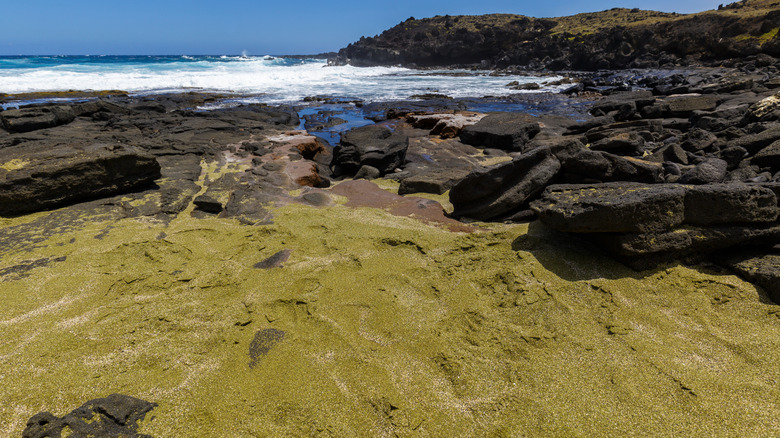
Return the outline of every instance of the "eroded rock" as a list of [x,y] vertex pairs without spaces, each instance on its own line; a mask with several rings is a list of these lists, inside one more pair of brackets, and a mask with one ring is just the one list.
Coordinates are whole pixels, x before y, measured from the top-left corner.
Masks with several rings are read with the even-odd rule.
[[160,166],[154,157],[136,148],[110,144],[62,144],[52,150],[45,144],[24,145],[0,149],[0,215],[6,216],[23,214],[56,207],[84,200],[112,195],[150,184],[160,176]]

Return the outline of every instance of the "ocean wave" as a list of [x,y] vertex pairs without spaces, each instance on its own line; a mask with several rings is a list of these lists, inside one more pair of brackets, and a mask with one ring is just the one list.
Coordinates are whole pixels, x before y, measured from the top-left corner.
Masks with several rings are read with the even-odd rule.
[[[530,82],[539,78],[517,77],[497,77],[471,72],[439,72],[435,74],[422,74],[418,71],[397,67],[380,67],[360,68],[349,66],[327,66],[324,60],[308,60],[268,56],[197,56],[184,55],[167,57],[109,57],[105,59],[77,57],[66,57],[54,63],[23,65],[24,58],[14,59],[0,58],[0,93],[17,93],[43,91],[119,89],[138,94],[190,90],[198,90],[259,95],[268,103],[297,102],[307,96],[338,96],[373,101],[404,99],[416,94],[436,93],[454,97],[481,97],[487,95],[500,96],[522,92],[508,89],[506,85],[509,81]],[[8,67],[16,63],[17,68]],[[542,91],[553,89],[543,87]]]

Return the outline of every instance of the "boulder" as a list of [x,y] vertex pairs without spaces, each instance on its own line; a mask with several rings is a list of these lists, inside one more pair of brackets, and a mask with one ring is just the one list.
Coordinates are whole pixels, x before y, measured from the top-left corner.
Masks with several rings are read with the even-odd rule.
[[761,167],[768,167],[775,171],[780,170],[780,139],[756,153],[751,159],[750,162]]
[[376,179],[381,177],[381,172],[376,168],[372,166],[366,165],[362,165],[354,176],[354,179],[360,179],[371,180]]
[[648,185],[642,183],[614,183],[575,185],[553,185],[546,188],[540,199],[531,203],[531,207],[543,223],[559,231],[579,233],[636,233],[666,231],[684,222],[685,188],[679,185],[669,184]]
[[431,169],[411,176],[402,180],[399,187],[398,194],[403,195],[414,193],[425,193],[442,194],[449,190],[459,181],[468,176],[471,170],[463,169]]
[[776,120],[776,117],[770,117],[780,111],[780,91],[778,93],[763,99],[751,105],[748,111],[748,116],[751,120],[758,121],[771,118]]
[[486,115],[477,113],[464,113],[443,114],[411,115],[407,117],[407,121],[415,127],[425,129],[430,129],[430,135],[436,135],[442,138],[454,138],[460,135],[462,131],[465,127],[473,125],[480,121]]
[[722,159],[727,162],[729,170],[733,170],[737,168],[740,164],[748,155],[747,150],[742,147],[738,146],[728,146],[721,149],[718,153],[718,158]]
[[776,221],[778,217],[778,202],[775,193],[768,188],[757,185],[739,184],[706,184],[708,185],[686,187],[684,223],[695,225],[708,225],[742,223],[767,223]]
[[544,224],[558,231],[580,233],[631,266],[642,270],[663,261],[683,257],[697,256],[728,248],[753,245],[770,246],[780,242],[780,225],[778,221],[778,198],[772,187],[755,184],[716,184],[704,186],[689,186],[677,184],[662,184],[650,185],[630,183],[608,183],[585,185],[554,185],[547,188],[540,199],[531,203],[531,207]]
[[771,224],[767,225],[755,226],[734,225],[730,226],[698,227],[688,226],[660,233],[614,234],[602,234],[591,236],[592,240],[630,265],[638,269],[645,269],[664,261],[684,257],[700,258],[707,254],[726,249],[750,246],[771,246],[780,242],[780,225]]
[[342,175],[346,174],[353,175],[365,164],[376,168],[383,174],[392,172],[397,168],[402,167],[405,161],[405,157],[408,147],[408,137],[392,131],[388,127],[377,125],[371,125],[352,129],[342,135],[339,146],[334,149],[331,166],[335,175]]
[[717,107],[719,100],[717,96],[709,95],[680,95],[678,96],[671,96],[642,108],[640,111],[643,117],[650,118],[688,117],[695,111],[712,111]]
[[645,144],[645,140],[635,132],[619,132],[621,133],[616,133],[591,144],[590,148],[593,150],[606,151],[614,154],[623,155],[641,155]]
[[740,276],[753,283],[758,285],[766,291],[770,299],[776,303],[780,303],[780,256],[777,252],[768,254],[753,251],[745,253],[730,253],[721,259],[720,263],[736,272]]
[[55,416],[48,412],[42,412],[33,416],[27,423],[22,438],[35,438],[60,437],[63,432],[69,432],[68,436],[81,437],[110,437],[149,438],[151,436],[137,433],[138,424],[157,404],[121,394],[112,394],[104,398],[91,400],[61,418]]
[[488,115],[475,124],[464,128],[459,136],[463,143],[475,146],[508,150],[519,150],[542,129],[540,125],[532,116],[519,113],[497,113]]
[[733,140],[728,143],[729,146],[739,146],[744,148],[751,154],[755,154],[764,148],[770,145],[776,141],[780,140],[780,126],[775,126],[755,134],[745,135]]
[[85,200],[113,195],[134,189],[151,183],[160,176],[160,166],[154,157],[138,149],[122,145],[104,144],[72,145],[68,144],[53,146],[47,143],[37,144],[27,144],[0,149],[0,215],[6,216],[19,215],[56,207]]
[[686,151],[695,152],[706,149],[713,145],[717,141],[717,137],[713,134],[705,130],[697,128],[693,128],[687,132],[681,145]]
[[538,148],[530,152],[519,156],[511,161],[486,168],[477,169],[457,183],[450,191],[450,201],[454,207],[453,216],[484,220],[492,219],[518,210],[539,193],[555,178],[561,166],[559,161],[549,148]]
[[57,126],[69,123],[75,118],[75,113],[71,107],[67,106],[43,106],[39,107],[32,107],[17,109],[3,111],[0,117],[3,126],[7,131],[16,133],[23,132],[28,132]]
[[650,183],[663,182],[663,169],[660,163],[653,163],[638,159],[627,158],[601,151],[595,151],[587,149],[582,149],[568,156],[561,160],[565,180],[572,182],[591,182],[595,181],[602,182],[627,181]]
[[708,158],[699,163],[692,169],[682,174],[679,180],[680,183],[685,184],[701,184],[718,183],[724,181],[727,173],[728,163],[722,159],[716,158]]

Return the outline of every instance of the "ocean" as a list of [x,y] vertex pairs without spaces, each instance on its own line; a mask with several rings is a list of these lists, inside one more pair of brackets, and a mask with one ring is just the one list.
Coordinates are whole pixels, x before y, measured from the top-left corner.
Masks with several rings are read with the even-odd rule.
[[[499,96],[544,91],[557,91],[561,86],[547,86],[543,83],[554,81],[558,77],[504,76],[491,76],[488,71],[459,70],[416,70],[397,67],[376,67],[328,66],[326,60],[263,56],[0,56],[0,93],[10,94],[75,90],[122,90],[135,95],[191,91],[236,93],[246,96],[247,100],[272,104],[297,103],[310,96],[317,96],[375,102],[408,99],[412,96],[424,94],[440,94],[456,98]],[[514,90],[505,86],[514,80],[520,84],[534,82],[543,84],[539,90],[531,91]]]

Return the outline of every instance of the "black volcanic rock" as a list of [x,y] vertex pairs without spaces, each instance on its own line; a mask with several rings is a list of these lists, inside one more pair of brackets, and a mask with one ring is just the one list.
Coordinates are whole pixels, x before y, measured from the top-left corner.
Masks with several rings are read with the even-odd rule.
[[395,133],[385,126],[375,125],[371,125],[352,129],[342,135],[340,145],[334,149],[331,165],[335,175],[354,174],[364,165],[375,167],[383,174],[391,172],[403,165],[408,145],[408,137],[399,133]]
[[[670,64],[705,63],[718,65],[721,60],[751,55],[780,56],[780,37],[767,38],[767,31],[778,27],[777,5],[771,0],[753,0],[741,3],[740,8],[685,15],[617,8],[601,12],[554,18],[533,18],[519,15],[499,14],[476,16],[439,16],[417,20],[411,18],[373,38],[362,38],[342,49],[330,62],[364,66],[384,65],[435,66],[477,64],[483,68],[519,65],[533,69],[566,70],[589,70],[627,68],[655,68]],[[753,84],[747,80],[721,84],[705,91],[723,93],[750,88]],[[771,61],[761,61],[768,66]]]
[[552,185],[545,190],[540,200],[534,201],[531,207],[545,224],[559,231],[582,233],[606,232],[613,233],[631,233],[667,230],[684,222],[685,188],[678,185],[648,185],[633,183],[606,183],[587,185]]
[[635,268],[644,269],[662,261],[686,256],[697,256],[728,248],[746,246],[771,246],[780,242],[780,225],[778,221],[778,200],[774,186],[739,184],[715,184],[700,186],[688,186],[677,184],[664,184],[650,185],[631,183],[609,183],[585,185],[553,185],[545,189],[540,199],[531,203],[531,207],[545,225],[559,231],[582,234]]
[[28,132],[53,127],[71,122],[75,117],[75,113],[71,107],[67,106],[40,106],[3,111],[0,120],[4,128],[10,132]]
[[152,438],[148,435],[137,433],[138,422],[144,419],[147,413],[158,405],[136,398],[119,394],[112,394],[104,398],[91,400],[61,418],[55,416],[48,412],[42,412],[30,418],[22,435],[23,438],[47,438],[60,437],[63,432],[71,432],[68,436],[79,437],[115,437],[138,438]]
[[450,201],[454,207],[453,216],[458,217],[468,217],[473,219],[486,220],[510,213],[518,210],[553,181],[560,169],[560,162],[549,148],[537,148],[535,150],[519,156],[508,162],[486,168],[477,169],[453,186],[450,192]]
[[498,113],[488,115],[475,124],[464,128],[460,134],[460,139],[463,143],[475,146],[489,148],[495,148],[507,150],[519,150],[541,130],[540,124],[531,117],[521,113]]
[[75,202],[116,194],[149,184],[160,177],[160,165],[154,157],[138,149],[120,145],[102,144],[61,144],[53,146],[49,143],[29,143],[0,149],[0,215],[13,216],[56,207]]

